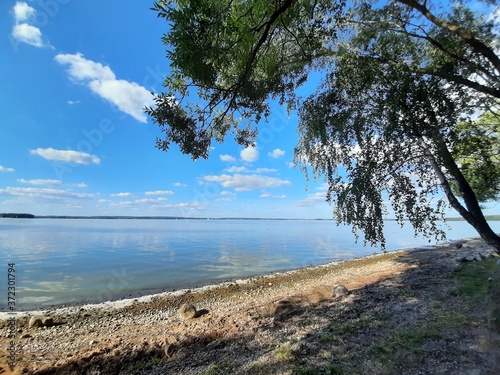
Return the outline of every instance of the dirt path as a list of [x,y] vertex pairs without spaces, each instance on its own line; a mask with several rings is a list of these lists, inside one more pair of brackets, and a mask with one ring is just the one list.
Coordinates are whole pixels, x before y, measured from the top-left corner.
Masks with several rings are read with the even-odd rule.
[[[18,319],[19,330],[15,338],[17,364],[13,373],[40,374],[151,374],[356,374],[498,374],[500,336],[489,329],[485,315],[486,299],[462,294],[455,273],[460,267],[455,259],[458,253],[474,254],[487,248],[479,240],[468,240],[460,250],[452,245],[439,247],[432,251],[394,252],[326,266],[309,268],[267,277],[260,277],[213,287],[158,296],[147,302],[137,302],[125,307],[103,309],[83,307],[74,311],[47,311],[56,324],[48,328],[28,328],[28,317]],[[184,303],[192,303],[198,308],[198,315],[194,319],[182,320],[176,311]],[[1,323],[0,355],[6,359],[9,344],[7,323]],[[344,284],[351,291],[347,297],[332,298],[332,286]],[[0,375],[11,373],[2,359]],[[493,265],[496,260],[485,260],[476,264]],[[165,342],[171,343],[165,355]]]

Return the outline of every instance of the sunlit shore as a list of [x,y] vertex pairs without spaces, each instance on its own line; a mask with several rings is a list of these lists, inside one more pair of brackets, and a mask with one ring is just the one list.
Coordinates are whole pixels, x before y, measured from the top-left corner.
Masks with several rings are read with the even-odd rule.
[[[403,249],[261,276],[251,277],[202,287],[96,304],[85,304],[68,307],[15,313],[15,337],[7,340],[11,314],[0,313],[0,347],[7,348],[10,341],[16,342],[16,369],[22,373],[70,375],[87,374],[97,368],[117,375],[144,365],[143,374],[171,373],[200,374],[218,360],[230,374],[253,374],[255,369],[265,367],[270,370],[264,374],[295,374],[293,368],[299,366],[301,358],[317,366],[330,358],[320,349],[339,336],[345,365],[364,374],[377,358],[371,346],[386,335],[413,327],[422,327],[423,322],[443,321],[451,325],[450,334],[467,336],[458,340],[454,338],[453,343],[484,338],[483,326],[470,330],[460,330],[451,319],[457,314],[473,314],[468,309],[479,306],[479,313],[485,314],[484,307],[462,301],[463,295],[456,292],[448,276],[462,264],[497,264],[492,251],[477,237],[421,248]],[[459,348],[444,346],[440,350],[447,353],[438,360],[448,369],[449,362],[461,357]],[[180,315],[179,308],[188,302],[197,310],[194,318],[186,319]],[[494,352],[487,346],[481,367],[494,368]],[[29,327],[28,323],[37,315],[49,318],[50,325]],[[348,290],[348,296],[338,297],[332,293],[339,284]],[[359,352],[371,360],[367,363],[350,357]],[[282,349],[292,353],[302,353],[281,358]],[[362,331],[352,330],[357,326],[366,328]],[[397,351],[405,350],[406,341]],[[304,343],[304,348],[293,343]],[[317,354],[310,348],[319,348]],[[428,365],[434,368],[436,360]],[[440,302],[445,297],[446,305]]]

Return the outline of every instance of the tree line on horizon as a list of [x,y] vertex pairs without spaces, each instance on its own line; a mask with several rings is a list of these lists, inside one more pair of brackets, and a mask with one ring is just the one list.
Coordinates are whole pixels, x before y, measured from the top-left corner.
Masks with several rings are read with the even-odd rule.
[[362,232],[365,243],[385,245],[383,223],[389,203],[399,223],[409,219],[417,234],[441,240],[445,235],[439,225],[449,205],[471,225],[485,241],[500,253],[500,238],[490,227],[482,211],[481,203],[498,200],[500,196],[500,88],[499,25],[494,15],[499,9],[497,0],[466,2],[411,0],[357,0],[351,1],[311,0],[207,0],[161,1],[154,2],[153,9],[167,24],[163,39],[172,70],[163,83],[166,91],[156,96],[154,106],[145,109],[164,134],[155,145],[165,152],[174,144],[194,159],[208,157],[212,142],[223,142],[229,134],[242,146],[255,145],[259,127],[265,127],[274,105],[286,106],[289,111],[298,111],[298,139],[294,162],[309,176],[326,179],[328,189],[325,199],[334,206],[333,215],[338,223],[350,224],[357,239]]
[[35,215],[26,213],[0,213],[0,218],[35,218]]

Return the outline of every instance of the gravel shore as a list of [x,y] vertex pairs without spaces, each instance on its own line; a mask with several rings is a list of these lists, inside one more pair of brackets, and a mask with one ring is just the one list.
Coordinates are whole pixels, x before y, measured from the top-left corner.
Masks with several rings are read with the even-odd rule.
[[[449,277],[461,265],[492,257],[492,253],[479,239],[467,239],[457,244],[451,243],[424,250],[405,250],[270,275],[245,279],[221,284],[109,303],[17,314],[15,337],[9,337],[11,330],[6,314],[0,315],[0,374],[151,374],[291,374],[328,373],[416,374],[420,373],[493,374],[500,368],[499,348],[500,336],[489,330],[478,303],[470,303],[469,310],[457,310],[453,305],[465,306]],[[420,344],[421,350],[441,353],[427,362],[407,360],[411,366],[403,372],[392,364],[383,363],[392,344],[383,335],[437,319],[433,314],[447,314],[448,307],[457,323],[462,321],[454,315],[465,316],[459,337],[430,337]],[[41,323],[28,327],[33,315],[42,315],[53,319],[46,327]],[[197,309],[193,318],[179,313],[179,307],[190,303]],[[12,371],[7,364],[11,341],[15,344],[15,365]],[[332,291],[336,285],[343,285],[350,292],[346,295],[335,296]],[[457,327],[453,326],[450,335],[457,335]],[[468,321],[477,315],[472,326]],[[446,372],[455,367],[456,372]]]

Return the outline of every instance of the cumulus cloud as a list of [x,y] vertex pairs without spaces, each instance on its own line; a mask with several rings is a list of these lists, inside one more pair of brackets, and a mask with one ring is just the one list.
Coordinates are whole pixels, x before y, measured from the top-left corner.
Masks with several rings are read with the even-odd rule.
[[89,154],[84,152],[80,152],[71,150],[58,150],[51,148],[41,149],[43,148],[37,148],[39,149],[29,151],[33,155],[37,155],[45,159],[50,160],[58,161],[69,162],[80,164],[88,164],[92,163],[96,164],[100,164],[100,160],[97,156]]
[[110,196],[115,197],[128,197],[133,196],[133,194],[129,192],[122,192],[118,193],[110,194]]
[[259,153],[257,149],[257,148],[250,146],[240,151],[240,156],[244,162],[253,162],[257,161],[259,157]]
[[268,157],[269,156],[276,159],[285,155],[285,151],[282,150],[278,148],[274,150],[273,151],[268,153]]
[[0,165],[0,172],[15,172],[15,169],[11,168],[3,167],[5,166]]
[[235,162],[236,160],[233,156],[226,154],[224,154],[219,156],[221,161],[230,162]]
[[12,32],[12,36],[17,40],[30,45],[37,47],[43,47],[44,45],[42,38],[42,34],[39,28],[33,26],[26,23],[22,23],[20,24],[14,25]]
[[167,195],[173,195],[174,193],[173,191],[167,190],[159,190],[155,191],[149,191],[145,192],[145,195],[150,196]]
[[114,105],[120,110],[141,122],[146,123],[147,118],[144,112],[144,107],[153,105],[153,94],[144,87],[136,83],[116,78],[114,73],[109,66],[105,66],[100,63],[85,59],[80,52],[75,54],[60,54],[56,55],[55,59],[59,64],[68,66],[68,73],[71,79],[76,82],[86,84],[90,90],[105,100]]
[[49,179],[32,179],[28,180],[24,179],[18,179],[17,181],[24,184],[37,185],[46,185],[44,186],[50,185],[55,186],[60,185],[63,183],[59,180]]
[[215,182],[220,183],[223,187],[228,188],[232,188],[238,191],[247,191],[256,189],[260,189],[273,187],[277,187],[291,184],[291,181],[271,177],[256,175],[243,175],[239,174],[231,175],[227,175],[223,174],[218,176],[214,175],[209,175],[204,177],[204,180],[210,182]]
[[49,47],[54,48],[49,44],[43,42],[41,29],[29,23],[35,18],[36,10],[25,2],[16,2],[13,8],[13,12],[15,23],[12,30],[12,37],[17,41],[37,47]]
[[34,17],[36,13],[36,10],[28,5],[26,2],[18,2],[13,6],[14,17],[17,23],[18,22],[27,21]]

